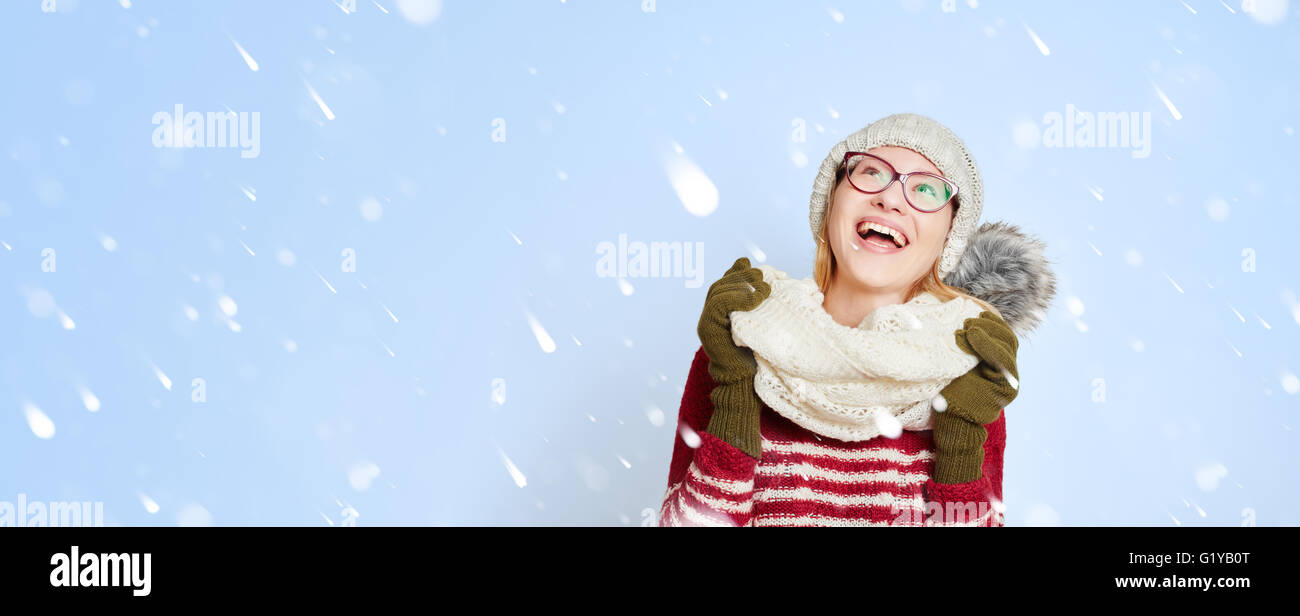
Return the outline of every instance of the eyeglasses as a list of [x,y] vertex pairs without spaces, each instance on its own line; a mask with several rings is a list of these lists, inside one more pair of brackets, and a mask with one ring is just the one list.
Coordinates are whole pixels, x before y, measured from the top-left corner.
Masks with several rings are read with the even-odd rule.
[[901,183],[905,199],[914,209],[926,213],[936,212],[952,201],[959,189],[955,184],[940,176],[926,172],[898,173],[890,163],[879,157],[867,153],[850,151],[845,154],[843,163],[850,185],[860,192],[868,194],[877,194],[889,188],[896,179]]

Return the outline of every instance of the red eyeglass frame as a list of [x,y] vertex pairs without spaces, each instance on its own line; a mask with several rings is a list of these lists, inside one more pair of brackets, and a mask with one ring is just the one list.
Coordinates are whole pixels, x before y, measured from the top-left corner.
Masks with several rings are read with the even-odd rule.
[[[959,192],[959,187],[949,179],[932,173],[922,172],[899,173],[895,167],[883,158],[865,152],[847,151],[842,159],[841,166],[850,185],[854,189],[865,194],[878,194],[885,191],[897,180],[904,188],[903,193],[906,202],[914,209],[923,213],[933,213],[941,210],[950,203],[954,201]],[[936,209],[927,210],[917,206],[911,201],[908,195],[906,179],[914,175],[931,177],[939,180],[952,189],[951,194],[946,201]],[[893,176],[889,183],[877,191],[870,191],[862,189],[852,182],[851,173],[847,166],[849,158],[856,155],[864,156],[880,162],[889,169]]]

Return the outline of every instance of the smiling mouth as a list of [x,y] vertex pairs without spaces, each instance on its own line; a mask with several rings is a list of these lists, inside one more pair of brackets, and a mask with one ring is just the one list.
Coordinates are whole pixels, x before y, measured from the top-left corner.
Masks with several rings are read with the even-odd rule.
[[874,243],[883,248],[902,249],[908,245],[908,240],[902,232],[881,224],[869,221],[861,221],[858,225],[856,232],[864,241]]

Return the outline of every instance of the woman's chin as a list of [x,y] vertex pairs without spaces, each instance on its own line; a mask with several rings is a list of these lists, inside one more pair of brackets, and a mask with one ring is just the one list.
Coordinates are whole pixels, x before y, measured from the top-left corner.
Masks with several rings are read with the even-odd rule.
[[874,267],[872,271],[864,272],[849,270],[845,272],[854,287],[865,290],[878,291],[884,291],[908,286],[901,277],[885,275]]
[[905,262],[900,253],[891,254],[863,251],[854,251],[845,259],[841,259],[840,263],[847,272],[860,281],[888,282],[900,277]]

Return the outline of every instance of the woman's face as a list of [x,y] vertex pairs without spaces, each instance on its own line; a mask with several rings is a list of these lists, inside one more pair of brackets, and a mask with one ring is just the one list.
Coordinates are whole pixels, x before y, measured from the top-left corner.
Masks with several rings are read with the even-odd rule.
[[[905,199],[902,183],[896,180],[884,191],[874,194],[861,193],[842,178],[831,195],[826,235],[837,264],[834,284],[844,284],[872,292],[905,293],[930,270],[942,251],[954,214],[952,202],[935,212],[925,214],[911,207]],[[867,151],[890,163],[899,173],[924,172],[943,175],[928,159],[915,151],[895,146],[881,146]],[[894,239],[868,229],[873,224],[889,227],[896,231]]]

